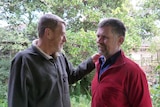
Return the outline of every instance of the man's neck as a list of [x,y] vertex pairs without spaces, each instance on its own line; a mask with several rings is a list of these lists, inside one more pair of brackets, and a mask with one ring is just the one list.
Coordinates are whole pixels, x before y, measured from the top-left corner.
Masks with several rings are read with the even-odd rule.
[[46,43],[40,39],[37,39],[33,41],[32,44],[37,47],[42,51],[44,51],[42,52],[48,55],[54,56],[55,57],[57,52],[51,52],[50,47],[46,44],[48,43]]

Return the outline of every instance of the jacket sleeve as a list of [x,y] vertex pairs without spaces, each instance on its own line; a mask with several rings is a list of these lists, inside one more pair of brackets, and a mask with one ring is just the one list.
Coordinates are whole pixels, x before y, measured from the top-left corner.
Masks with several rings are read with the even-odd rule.
[[68,78],[69,84],[72,84],[79,80],[83,77],[89,73],[94,70],[95,66],[94,62],[93,62],[91,57],[81,63],[75,68],[73,67],[72,63],[69,62],[65,56],[64,55],[65,59],[65,60],[67,64],[66,70],[68,74]]
[[152,105],[149,91],[147,79],[145,73],[140,69],[142,68],[136,67],[133,70],[132,68],[133,72],[129,74],[128,78],[127,82],[128,80],[128,86],[127,91],[128,95],[127,93],[129,99],[128,99],[129,101],[131,106],[134,107],[152,107]]
[[26,61],[21,56],[17,55],[12,61],[11,63],[10,74],[9,80],[8,93],[8,107],[28,107],[27,99],[28,95],[27,93],[28,89],[27,91],[26,80],[26,70],[27,70],[24,62]]

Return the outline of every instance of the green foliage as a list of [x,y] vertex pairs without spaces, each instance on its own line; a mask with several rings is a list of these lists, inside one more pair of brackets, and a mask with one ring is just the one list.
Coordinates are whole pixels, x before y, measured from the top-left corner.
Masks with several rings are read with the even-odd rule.
[[155,69],[155,77],[154,77],[157,81],[151,88],[150,86],[150,90],[153,104],[154,107],[160,107],[160,65],[158,65]]
[[[123,45],[123,48],[127,55],[133,49],[138,48],[144,40],[152,40],[151,51],[159,50],[158,46],[155,45],[159,44],[158,39],[150,39],[156,36],[158,37],[160,36],[159,23],[160,15],[159,0],[140,0],[143,2],[136,5],[139,6],[135,9],[130,3],[130,0],[68,0],[4,0],[0,2],[1,15],[0,19],[7,21],[8,25],[4,28],[0,28],[1,35],[0,36],[0,50],[1,54],[12,57],[18,51],[28,47],[33,39],[37,38],[37,29],[36,31],[37,20],[39,16],[44,13],[51,12],[58,15],[64,19],[67,23],[67,35],[68,41],[65,46],[64,49],[68,58],[75,66],[88,57],[97,52],[96,39],[95,30],[96,32],[98,22],[101,18],[108,17],[115,17],[121,19],[125,24],[127,28],[127,32],[125,41]],[[87,99],[90,94],[89,88],[94,72],[85,77],[80,81],[79,81],[71,87],[71,94],[75,94],[79,95],[83,93],[87,94]],[[6,59],[0,60],[0,79],[2,79],[1,83],[3,83],[3,85],[0,84],[2,88],[0,90],[0,98],[6,98],[6,88],[7,88],[5,80],[9,78],[5,75],[9,75],[4,71],[8,71],[9,64]],[[89,101],[85,102],[82,95],[79,97],[72,97],[74,102],[73,106],[85,107]],[[159,95],[159,86],[154,86],[151,90],[154,104],[159,103],[156,95]],[[0,100],[4,104],[5,106],[5,100]],[[81,104],[84,100],[85,104]],[[78,101],[78,104],[75,103]],[[155,106],[158,107],[159,105]]]
[[7,100],[5,99],[0,99],[0,107],[8,107]]
[[[159,43],[160,45],[160,36],[156,36],[150,39],[150,45],[149,50],[154,53],[157,52],[159,52],[160,50]],[[160,64],[160,63],[159,62],[159,64]]]
[[137,16],[136,14],[137,27],[138,27],[140,31],[139,34],[143,39],[150,38],[156,36],[160,36],[158,25],[159,27],[159,25],[155,23],[155,22],[159,20],[159,16],[160,10],[159,5],[160,7],[158,0],[148,0],[146,1],[140,6],[144,8],[142,8],[136,11]]
[[9,71],[10,59],[6,58],[1,58],[0,61],[0,88],[1,86],[0,91],[0,99],[6,99],[7,97],[7,87],[8,81]]
[[[39,15],[45,10],[47,13],[47,8],[45,4],[38,0],[8,0],[10,1],[6,1],[2,2],[3,6],[0,6],[2,13],[3,13],[1,17],[2,17],[2,19],[8,23],[8,24],[7,28],[14,33],[11,35],[18,36],[19,34],[22,35],[24,39],[25,37],[29,39],[29,40],[33,40],[36,36],[37,34],[35,28],[36,30],[36,22],[38,18]],[[14,40],[13,38],[12,40]]]
[[0,31],[2,31],[2,33],[0,37],[0,45],[1,43],[0,48],[0,50],[2,55],[7,55],[12,56],[17,52],[24,49],[29,46],[30,43],[29,42],[28,38],[25,38],[23,35],[23,33],[14,31],[11,30],[11,31],[7,29],[0,28]]
[[[65,46],[64,45],[64,50],[68,58],[75,66],[95,53],[97,53],[96,39],[95,32],[91,31],[85,32],[82,28],[79,32],[75,33],[69,30],[67,32],[67,36],[68,40]],[[89,90],[90,82],[92,78],[93,73],[89,74],[91,75],[88,75],[81,80],[71,86],[71,93],[74,94],[78,95],[82,93],[85,94],[88,92],[85,90]]]
[[128,34],[129,35],[126,35],[125,41],[122,46],[122,49],[127,53],[125,54],[129,54],[133,49],[138,49],[139,46],[140,48],[141,42],[141,37],[138,36],[133,34],[132,35]]
[[91,98],[89,98],[85,95],[78,95],[80,96],[73,95],[75,96],[71,96],[71,106],[74,107],[90,107],[91,105]]
[[86,32],[82,29],[78,32],[76,32],[76,33],[69,30],[67,32],[67,40],[68,40],[64,47],[64,49],[68,57],[68,60],[69,58],[72,63],[73,61],[73,65],[77,65],[85,59],[93,54],[97,52],[96,39],[95,32],[91,31]]

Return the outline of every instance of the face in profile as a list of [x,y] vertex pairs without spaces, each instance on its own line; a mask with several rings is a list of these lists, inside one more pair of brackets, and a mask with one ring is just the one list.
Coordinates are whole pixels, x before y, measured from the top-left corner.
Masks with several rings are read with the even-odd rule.
[[66,32],[65,25],[62,23],[58,23],[58,25],[56,29],[54,31],[52,30],[51,34],[51,38],[49,40],[51,48],[52,46],[53,48],[53,52],[61,52],[63,50],[63,46],[66,41]]

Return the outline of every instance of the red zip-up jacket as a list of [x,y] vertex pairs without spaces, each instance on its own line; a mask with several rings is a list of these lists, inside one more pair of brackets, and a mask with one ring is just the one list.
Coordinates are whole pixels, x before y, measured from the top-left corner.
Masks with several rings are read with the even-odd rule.
[[96,67],[96,72],[94,77],[92,81],[91,91],[92,93],[92,98],[91,107],[152,107],[152,105],[149,91],[148,84],[145,74],[141,68],[134,62],[126,57],[122,51],[121,54],[117,59],[115,63],[108,68],[108,70],[103,73],[99,79],[98,76],[100,70],[100,66],[99,62],[97,62]]

